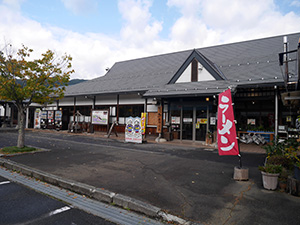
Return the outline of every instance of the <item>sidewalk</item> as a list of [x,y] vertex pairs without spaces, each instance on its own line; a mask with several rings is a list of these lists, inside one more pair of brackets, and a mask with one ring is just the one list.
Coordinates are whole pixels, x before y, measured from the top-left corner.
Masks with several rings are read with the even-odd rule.
[[[165,145],[176,146],[196,147],[201,148],[216,149],[214,145],[207,145],[203,142],[195,142],[187,140],[180,141],[180,140],[173,139],[172,141],[161,142],[157,144]],[[107,138],[107,136],[106,132],[97,132],[93,133],[67,133],[69,134],[74,135],[87,136],[91,136],[105,138],[115,140],[117,140],[121,142],[125,142],[125,134],[123,133],[118,133],[118,137],[116,137],[114,133],[111,134],[109,138]],[[240,152],[243,153],[249,153],[264,154],[267,152],[263,149],[263,145],[257,145],[253,143],[249,144],[240,143]],[[147,142],[152,143],[157,143],[155,140],[157,136],[155,135],[147,135],[146,138]],[[52,130],[44,130],[30,129],[26,129],[35,132],[42,132],[57,133],[58,131]],[[60,132],[66,133],[68,132],[66,131],[59,131]]]

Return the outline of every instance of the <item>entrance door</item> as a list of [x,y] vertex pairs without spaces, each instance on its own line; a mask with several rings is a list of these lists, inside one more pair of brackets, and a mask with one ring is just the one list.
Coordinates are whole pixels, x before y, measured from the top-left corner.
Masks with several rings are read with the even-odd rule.
[[207,127],[208,120],[207,119],[207,107],[205,106],[203,107],[196,107],[196,141],[205,141],[206,137]]
[[182,133],[182,139],[185,140],[192,140],[193,138],[193,107],[190,107],[184,106],[183,109]]

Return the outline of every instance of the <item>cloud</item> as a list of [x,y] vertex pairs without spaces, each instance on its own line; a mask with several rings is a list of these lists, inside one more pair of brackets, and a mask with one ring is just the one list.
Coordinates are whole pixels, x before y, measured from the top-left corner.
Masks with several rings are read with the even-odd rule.
[[70,11],[76,15],[87,14],[95,11],[98,6],[98,2],[95,0],[61,0],[63,3],[66,9],[70,10]]
[[290,3],[291,6],[300,7],[300,1],[295,0],[296,1],[292,1],[291,5]]
[[26,0],[2,0],[3,4],[7,5],[8,6],[16,9],[20,9],[21,4]]
[[131,46],[140,47],[158,38],[158,34],[162,29],[162,22],[153,19],[149,10],[152,4],[152,2],[148,0],[137,0],[139,1],[131,0],[123,0],[119,2],[118,7],[124,21],[124,25],[121,31],[121,36],[123,40],[127,42]]
[[168,6],[177,8],[180,12],[181,16],[174,24],[171,30],[170,38],[176,40],[185,41],[190,43],[195,46],[200,46],[212,45],[218,43],[224,43],[247,40],[286,33],[299,32],[298,25],[300,22],[300,17],[292,12],[285,14],[281,13],[276,6],[273,0],[264,0],[266,1],[256,0],[249,1],[247,0],[234,0],[229,2],[224,0],[189,0],[185,1],[175,0],[168,0]]
[[[105,68],[110,67],[116,62],[131,59],[176,51],[250,39],[295,32],[299,32],[300,16],[292,12],[284,14],[280,12],[273,0],[254,0],[250,1],[242,0],[232,0],[229,5],[227,0],[167,0],[167,7],[171,7],[180,13],[170,28],[169,37],[162,39],[160,33],[165,28],[163,21],[155,18],[151,12],[153,0],[118,0],[118,8],[123,20],[119,36],[109,36],[103,33],[80,33],[58,27],[42,24],[23,15],[20,6],[23,0],[3,0],[0,4],[0,45],[5,39],[19,49],[22,43],[35,50],[34,56],[39,56],[48,49],[55,50],[58,54],[69,53],[73,58],[73,67],[75,71],[71,78],[82,78],[89,79],[105,75]],[[65,5],[75,13],[82,13],[87,11],[82,7],[83,1],[71,1],[64,0]],[[89,6],[95,5],[96,0],[90,0]]]

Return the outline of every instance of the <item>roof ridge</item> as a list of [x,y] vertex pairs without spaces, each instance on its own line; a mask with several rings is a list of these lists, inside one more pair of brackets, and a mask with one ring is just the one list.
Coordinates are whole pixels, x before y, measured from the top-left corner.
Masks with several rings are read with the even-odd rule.
[[289,36],[299,34],[300,37],[300,32],[296,32],[294,33],[284,34],[273,36],[266,37],[262,38],[258,38],[242,41],[226,43],[222,44],[218,44],[205,47],[195,48],[198,50],[200,50],[212,48],[224,46],[228,46],[232,45],[241,44],[257,41],[267,40],[268,39],[272,39],[280,37]]

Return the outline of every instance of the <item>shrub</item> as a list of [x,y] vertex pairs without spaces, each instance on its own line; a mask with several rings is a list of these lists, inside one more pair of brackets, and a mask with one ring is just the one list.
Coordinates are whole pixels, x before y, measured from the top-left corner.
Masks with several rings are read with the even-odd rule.
[[274,174],[281,173],[282,169],[282,166],[281,165],[267,164],[264,166],[260,166],[258,167],[260,171],[262,171],[268,173],[272,173]]

